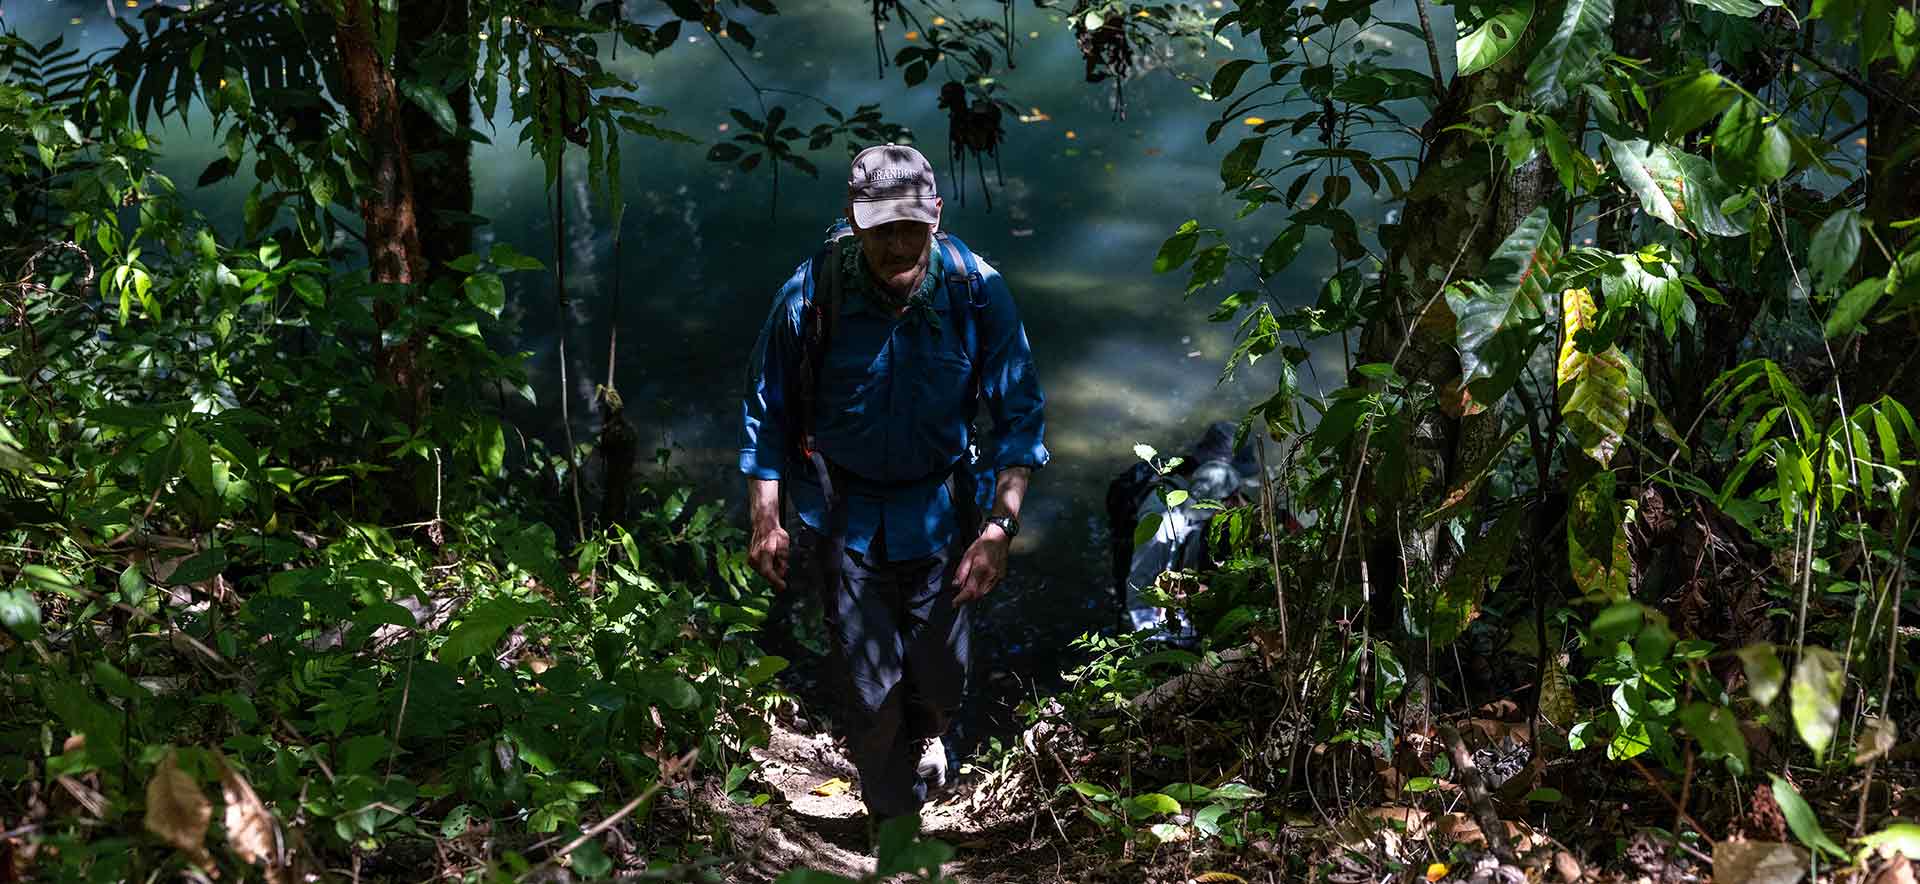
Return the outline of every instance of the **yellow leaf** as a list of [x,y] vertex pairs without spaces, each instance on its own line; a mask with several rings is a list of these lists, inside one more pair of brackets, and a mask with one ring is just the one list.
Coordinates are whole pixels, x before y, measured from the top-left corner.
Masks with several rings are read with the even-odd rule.
[[1436,882],[1444,878],[1448,873],[1449,869],[1447,865],[1443,863],[1432,863],[1427,869],[1425,875],[1426,879],[1430,882]]
[[836,777],[828,780],[813,788],[811,794],[824,797],[830,797],[844,793],[850,788],[851,783],[844,779]]
[[169,752],[161,761],[147,787],[147,807],[144,821],[147,828],[167,843],[183,851],[195,854],[201,853],[211,817],[211,804],[191,777],[177,767],[175,753]]
[[244,777],[232,768],[223,764],[221,777],[225,810],[223,821],[229,844],[242,861],[251,864],[272,860],[275,855],[275,828],[273,816]]
[[1551,723],[1564,730],[1571,727],[1578,710],[1564,662],[1565,653],[1548,655],[1546,671],[1542,680],[1539,702],[1540,713]]

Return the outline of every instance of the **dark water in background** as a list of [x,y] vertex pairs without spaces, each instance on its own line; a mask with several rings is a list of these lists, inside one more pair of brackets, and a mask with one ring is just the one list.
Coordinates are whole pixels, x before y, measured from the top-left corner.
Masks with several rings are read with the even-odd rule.
[[[1192,95],[1232,53],[1216,44],[1203,56],[1187,45],[1126,84],[1127,117],[1114,119],[1111,83],[1088,84],[1068,25],[1020,4],[1015,69],[1002,75],[1012,101],[1052,119],[1024,124],[1010,118],[990,212],[971,174],[963,208],[945,158],[946,120],[935,104],[942,73],[909,90],[894,69],[877,81],[865,0],[787,0],[779,17],[743,16],[760,42],[757,54],[727,46],[761,86],[815,94],[844,110],[878,102],[889,120],[910,126],[936,168],[946,200],[944,223],[1004,273],[1019,305],[1046,393],[1051,465],[1037,476],[1024,510],[1009,582],[989,599],[975,638],[995,695],[1019,693],[1019,682],[1053,678],[1070,638],[1114,623],[1102,500],[1108,479],[1133,461],[1136,441],[1170,452],[1184,448],[1213,420],[1236,417],[1272,393],[1273,364],[1261,363],[1230,385],[1215,386],[1220,363],[1232,349],[1231,327],[1205,321],[1213,301],[1250,280],[1242,273],[1184,303],[1185,273],[1156,277],[1150,266],[1161,241],[1189,216],[1227,230],[1253,255],[1281,228],[1280,210],[1266,209],[1258,223],[1232,224],[1240,204],[1220,193],[1218,162],[1248,128],[1237,120],[1211,145],[1203,131],[1223,108]],[[573,306],[568,373],[577,433],[589,439],[593,385],[606,378],[609,319],[618,314],[617,384],[642,435],[642,452],[664,446],[710,493],[738,503],[745,490],[735,464],[744,362],[777,287],[811,251],[843,203],[846,152],[842,143],[808,155],[822,171],[816,180],[782,169],[777,216],[769,217],[771,188],[765,165],[749,175],[705,160],[707,145],[668,144],[626,136],[621,183],[628,205],[619,264],[607,215],[590,205],[584,155],[568,161],[565,184],[568,284]],[[758,111],[753,92],[703,33],[654,59],[622,48],[614,64],[640,100],[670,109],[657,122],[704,140],[729,137],[729,106]],[[494,219],[479,235],[476,252],[498,239],[552,263],[552,205],[539,163],[520,144],[503,111],[489,145],[474,150],[476,212]],[[509,276],[509,315],[522,329],[515,348],[530,351],[540,417],[522,428],[559,444],[556,299],[550,274]],[[107,15],[136,13],[122,1],[0,0],[0,24],[37,41],[65,32],[69,45],[90,49],[117,45],[121,37]],[[220,151],[203,124],[159,132],[166,170],[207,214],[232,216],[250,184],[245,175],[194,192],[190,183]],[[1336,260],[1321,236],[1272,287],[1288,303],[1311,303]],[[1386,64],[1427,69],[1417,39],[1383,28],[1364,38]],[[768,94],[803,131],[826,118],[808,99]],[[1314,348],[1318,379],[1336,386],[1343,362],[1337,341]],[[1346,205],[1364,224],[1381,219],[1381,203],[1360,188]],[[1279,165],[1291,150],[1318,146],[1311,131],[1292,145],[1275,138],[1262,164]],[[1360,138],[1361,147],[1407,154],[1410,139],[1386,135]],[[965,0],[952,8],[997,15],[999,3]],[[884,31],[889,54],[907,43],[897,22]],[[1306,109],[1297,103],[1252,112],[1274,118]],[[1435,27],[1451,30],[1444,6]]]

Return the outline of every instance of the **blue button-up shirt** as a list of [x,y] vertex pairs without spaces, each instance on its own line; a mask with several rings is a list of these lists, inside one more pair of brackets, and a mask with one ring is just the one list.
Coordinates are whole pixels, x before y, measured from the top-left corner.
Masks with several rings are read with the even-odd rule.
[[[981,455],[996,471],[1015,466],[1041,467],[1050,459],[1044,440],[1043,397],[1024,330],[1005,280],[983,260],[979,260],[981,308],[952,299],[944,278],[928,296],[938,322],[913,309],[896,318],[861,298],[856,280],[843,279],[840,315],[818,380],[814,424],[815,447],[830,461],[857,477],[842,494],[847,500],[847,545],[864,556],[882,535],[885,559],[897,561],[927,556],[953,542],[955,507],[943,479],[967,452],[974,362],[979,360],[979,400],[994,423],[993,445]],[[803,263],[781,288],[750,359],[751,383],[744,400],[740,470],[753,478],[784,481],[802,521],[815,530],[826,531],[826,500],[810,465],[790,457],[797,434],[786,399],[801,368],[804,313],[815,284],[811,261]],[[973,309],[977,353],[965,353],[955,312]]]

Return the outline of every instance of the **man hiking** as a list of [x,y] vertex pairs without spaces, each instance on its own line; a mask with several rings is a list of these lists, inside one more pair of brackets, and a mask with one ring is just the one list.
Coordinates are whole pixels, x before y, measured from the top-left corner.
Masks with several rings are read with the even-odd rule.
[[[844,700],[840,721],[873,825],[917,810],[946,780],[945,733],[961,699],[969,664],[969,606],[1002,580],[1031,470],[1047,463],[1042,396],[1026,336],[1004,279],[955,237],[937,230],[942,206],[930,163],[912,147],[889,144],[865,149],[852,161],[844,223],[836,225],[825,247],[798,268],[781,288],[751,356],[740,466],[748,478],[752,528],[750,564],[780,591],[814,591],[823,602],[832,653],[830,664]],[[984,519],[975,491],[973,418],[983,404],[994,423],[993,443],[977,455],[997,476]],[[791,537],[782,523],[783,497],[790,497],[800,521]]]

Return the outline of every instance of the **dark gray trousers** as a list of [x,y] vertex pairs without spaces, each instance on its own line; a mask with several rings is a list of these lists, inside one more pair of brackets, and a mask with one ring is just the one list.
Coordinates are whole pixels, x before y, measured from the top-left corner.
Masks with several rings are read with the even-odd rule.
[[840,698],[840,722],[870,816],[877,821],[917,812],[926,798],[926,786],[916,773],[923,739],[944,735],[961,703],[970,661],[970,606],[955,608],[953,576],[960,557],[953,549],[909,561],[885,562],[864,555],[844,549],[836,586],[825,586],[818,560],[824,545],[821,535],[802,525],[793,539],[789,575],[801,578],[788,591],[813,590],[822,601],[832,653],[830,678]]

